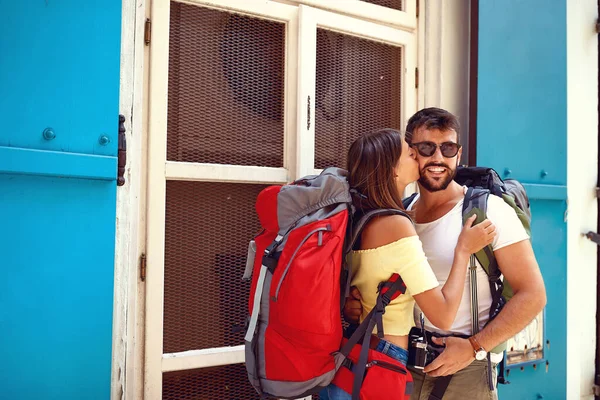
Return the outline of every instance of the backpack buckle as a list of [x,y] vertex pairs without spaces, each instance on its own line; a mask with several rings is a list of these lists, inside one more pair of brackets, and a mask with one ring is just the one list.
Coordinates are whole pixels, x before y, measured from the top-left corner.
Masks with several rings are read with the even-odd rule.
[[273,274],[277,266],[279,258],[281,254],[281,252],[276,252],[274,253],[265,255],[262,259],[262,265],[263,265]]

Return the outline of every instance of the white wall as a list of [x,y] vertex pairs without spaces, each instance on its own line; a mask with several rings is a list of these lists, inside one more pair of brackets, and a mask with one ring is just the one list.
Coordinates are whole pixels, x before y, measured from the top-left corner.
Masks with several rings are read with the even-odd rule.
[[598,166],[598,84],[597,80],[598,68],[598,37],[595,31],[595,24],[598,14],[596,0],[567,0],[567,174],[568,196],[567,255],[567,399],[593,399],[592,391],[594,375],[596,316],[596,302],[597,246],[580,234],[590,231],[597,232],[597,200],[595,194]]
[[462,131],[461,138],[463,146],[468,146],[469,98],[469,56],[470,12],[469,1],[421,0],[421,17],[419,21],[419,49],[422,53],[419,67],[422,71],[421,85],[419,96],[419,108],[430,107],[439,107],[445,109],[458,116]]

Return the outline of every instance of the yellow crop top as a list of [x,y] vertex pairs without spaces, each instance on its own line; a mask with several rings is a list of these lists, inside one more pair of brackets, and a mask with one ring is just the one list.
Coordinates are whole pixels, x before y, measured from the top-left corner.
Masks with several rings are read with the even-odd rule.
[[399,296],[388,305],[383,316],[384,334],[402,336],[407,335],[414,324],[413,310],[415,301],[412,296],[437,287],[439,283],[428,262],[418,236],[410,236],[374,249],[352,251],[349,255],[353,273],[352,284],[357,287],[361,294],[362,311],[361,322],[375,305],[377,296],[377,289],[380,282],[387,281],[393,273],[398,273],[402,278],[407,288],[406,293]]

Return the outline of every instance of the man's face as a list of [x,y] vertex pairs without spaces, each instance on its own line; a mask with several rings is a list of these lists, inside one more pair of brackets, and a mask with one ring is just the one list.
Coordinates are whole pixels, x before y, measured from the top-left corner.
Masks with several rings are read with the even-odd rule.
[[[419,183],[421,187],[430,192],[445,190],[455,177],[459,161],[462,154],[462,149],[458,149],[458,153],[450,157],[447,155],[452,154],[458,139],[457,134],[454,130],[441,131],[438,129],[430,129],[420,128],[413,134],[412,145],[415,151],[420,173]],[[416,147],[415,145],[424,142],[430,142],[437,145],[434,152],[429,156],[422,154],[418,147],[424,147],[425,152],[429,154],[434,147],[430,144],[422,144]],[[439,146],[445,144],[444,148],[445,157]]]

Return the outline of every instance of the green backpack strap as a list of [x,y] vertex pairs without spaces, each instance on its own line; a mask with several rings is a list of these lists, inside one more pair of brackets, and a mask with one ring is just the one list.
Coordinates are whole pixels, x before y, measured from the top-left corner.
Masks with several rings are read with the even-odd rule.
[[[488,245],[474,255],[488,276],[492,301],[490,309],[490,320],[496,316],[507,300],[512,297],[512,289],[508,283],[504,284],[501,278],[501,274],[495,257],[491,245]],[[463,224],[473,215],[477,216],[473,225],[479,224],[485,220],[487,216],[487,201],[490,194],[489,190],[485,189],[469,187],[464,199],[463,208]],[[503,343],[490,350],[495,353],[500,353],[506,349],[506,343]],[[474,306],[478,309],[478,304]]]
[[515,199],[510,194],[503,193],[502,196],[503,201],[513,208],[526,231],[531,238],[531,223],[530,218],[516,203]]

